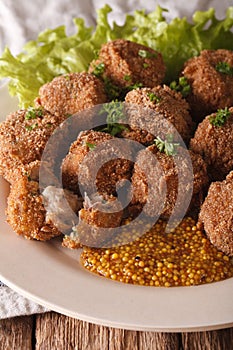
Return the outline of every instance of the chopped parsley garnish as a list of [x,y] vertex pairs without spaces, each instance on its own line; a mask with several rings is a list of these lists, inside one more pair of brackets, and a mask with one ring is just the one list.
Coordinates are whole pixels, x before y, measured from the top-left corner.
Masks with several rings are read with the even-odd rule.
[[145,69],[149,67],[149,64],[147,63],[143,63],[143,68],[145,68]]
[[115,123],[125,118],[124,111],[124,106],[122,102],[116,101],[112,101],[112,102],[104,104],[101,109],[99,113],[101,114],[105,113],[107,114],[106,119],[107,123]]
[[42,117],[43,115],[43,110],[44,109],[40,108],[29,107],[27,110],[26,114],[25,115],[25,119],[27,120],[36,119],[38,117]]
[[38,127],[38,123],[34,123],[36,124],[28,125],[25,126],[26,130],[31,131],[37,128]]
[[226,109],[218,109],[214,116],[210,116],[209,121],[212,125],[220,127],[224,125],[228,118],[231,114],[231,113],[227,107],[224,108]]
[[173,90],[177,91],[181,93],[183,97],[187,97],[189,94],[191,90],[191,88],[186,77],[184,76],[182,77],[180,77],[178,83],[175,81],[171,82],[170,84],[170,88]]
[[[127,93],[132,90],[143,87],[143,84],[141,83],[135,83],[126,87],[123,88],[114,84],[109,78],[105,77],[104,78],[105,91],[110,101],[114,101],[118,100],[119,101],[123,101]],[[131,79],[131,77],[127,75],[126,75],[123,79],[127,81]]]
[[173,142],[173,135],[168,134],[165,140],[163,140],[158,136],[154,141],[156,145],[160,152],[164,153],[169,156],[176,155],[177,153],[177,148],[181,145],[178,143]]
[[105,65],[104,63],[98,63],[100,64],[96,65],[92,73],[93,74],[98,77],[102,75],[104,73]]
[[106,127],[97,130],[108,133],[114,136],[118,134],[123,130],[127,129],[127,127],[123,124],[119,124],[125,119],[124,110],[124,106],[122,102],[117,101],[113,101],[111,102],[103,105],[99,113],[101,115],[106,114]]
[[221,61],[222,62],[218,62],[215,67],[216,71],[217,71],[224,74],[229,75],[233,75],[233,67],[228,64],[227,62]]
[[139,88],[143,87],[143,84],[139,82],[136,83],[127,87],[128,91],[129,91]]
[[159,55],[156,53],[152,53],[146,50],[142,50],[142,49],[138,51],[138,55],[143,58],[155,58]]
[[161,101],[161,97],[157,96],[155,93],[151,92],[150,93],[149,91],[148,96],[151,102],[156,102],[157,103]]
[[119,100],[123,100],[124,98],[123,92],[122,91],[118,86],[113,84],[111,80],[106,77],[105,76],[104,81],[105,91],[110,101],[114,100],[113,101],[118,99]]
[[92,143],[86,142],[86,146],[91,150],[94,150],[96,146],[96,144]]
[[129,75],[125,75],[124,78],[125,81],[130,81],[131,80],[131,76]]

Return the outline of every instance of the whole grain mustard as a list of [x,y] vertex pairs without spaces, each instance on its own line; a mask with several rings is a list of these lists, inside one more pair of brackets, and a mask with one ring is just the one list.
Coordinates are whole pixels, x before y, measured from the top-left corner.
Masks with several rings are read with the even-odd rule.
[[109,249],[84,247],[81,257],[82,265],[90,271],[107,278],[121,282],[149,286],[161,286],[165,287],[198,285],[208,283],[215,282],[229,278],[233,276],[233,265],[229,257],[215,248],[206,237],[202,230],[191,217],[185,217],[178,226],[167,233],[165,230],[167,222],[160,220],[141,237],[135,231],[135,240],[127,244],[113,247]]

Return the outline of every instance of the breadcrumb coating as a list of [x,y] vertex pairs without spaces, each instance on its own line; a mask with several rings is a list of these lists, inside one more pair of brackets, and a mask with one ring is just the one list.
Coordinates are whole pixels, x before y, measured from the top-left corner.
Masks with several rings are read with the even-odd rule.
[[194,136],[190,142],[190,148],[195,152],[201,155],[207,164],[209,177],[210,177],[211,181],[219,181],[224,180],[226,176],[233,168],[233,108],[229,108],[229,115],[223,126],[216,126],[210,123],[211,119],[216,117],[216,112],[206,117],[198,126]]
[[42,195],[40,195],[38,182],[34,181],[29,181],[28,176],[21,176],[15,183],[11,185],[10,192],[7,203],[7,210],[6,210],[8,222],[16,233],[23,236],[28,239],[33,239],[42,241],[46,241],[61,234],[61,232],[56,228],[52,222],[46,222],[46,211],[44,207]]
[[[186,203],[187,194],[191,191],[191,197],[201,192],[206,188],[208,181],[206,166],[201,156],[190,151],[186,152],[182,147],[178,147],[176,155],[170,156],[160,152],[155,144],[145,150],[139,151],[132,178],[133,194],[132,201],[132,205],[147,205],[146,214],[152,216],[159,213],[162,218],[169,219],[175,207],[178,209],[177,216],[185,214],[184,209],[187,211],[190,203]],[[189,155],[193,169],[190,170],[188,157]],[[180,197],[180,203],[177,202],[178,190]],[[153,161],[158,162],[158,166],[153,166]],[[164,203],[160,203],[163,199]],[[184,203],[188,204],[185,207]]]
[[[151,144],[157,136],[164,138],[169,134],[178,133],[178,138],[181,137],[187,143],[191,137],[193,129],[193,125],[191,117],[189,113],[189,106],[181,94],[176,92],[165,85],[152,88],[154,89],[146,88],[136,89],[129,92],[128,93],[125,98],[126,106],[126,112],[128,117],[130,128],[122,131],[122,135],[127,138],[133,139],[146,145]],[[176,135],[174,135],[174,139],[176,139]]]
[[196,122],[200,122],[205,116],[213,112],[217,111],[217,109],[233,106],[233,74],[227,74],[218,70],[218,65],[228,65],[231,70],[233,67],[233,53],[231,50],[221,49],[217,50],[202,50],[199,56],[191,58],[185,64],[182,73],[182,75],[186,77],[191,87],[191,93],[187,98],[191,108],[191,113],[193,118]]
[[62,117],[55,117],[43,109],[39,108],[40,109],[35,109],[19,110],[7,116],[6,120],[0,124],[0,174],[8,181],[12,183],[16,180],[19,174],[23,172],[24,166],[36,160],[40,160],[46,144],[53,131],[63,122],[64,118]]
[[103,74],[101,74],[101,78],[105,80],[110,80],[115,85],[122,88],[132,86],[135,84],[141,84],[148,87],[153,87],[161,83],[165,76],[166,68],[162,56],[159,52],[140,44],[122,39],[117,39],[104,44],[101,48],[99,54],[98,59],[92,61],[89,68],[89,72],[93,73],[99,65],[104,64]]
[[35,103],[38,105],[43,107],[52,114],[56,116],[69,116],[88,108],[90,108],[95,105],[105,103],[107,100],[103,83],[93,75],[85,72],[79,73],[72,73],[56,77],[50,82],[42,86],[39,91],[39,96]]
[[233,189],[233,171],[231,171],[224,181],[212,182],[209,188],[207,196],[202,206],[200,211],[199,220],[203,225],[206,233],[212,244],[216,246],[221,251],[228,255],[233,256]]
[[[71,146],[68,154],[63,161],[62,166],[63,186],[79,194],[79,185],[83,186],[85,191],[91,194],[95,193],[97,188],[98,193],[103,194],[114,195],[116,192],[116,186],[118,182],[124,179],[130,179],[132,173],[133,163],[129,160],[131,151],[124,142],[124,145],[118,144],[117,139],[115,139],[109,134],[97,131],[89,130],[80,133],[76,141]],[[111,159],[109,161],[105,161],[106,157]],[[99,147],[101,148],[97,151],[94,149]],[[115,141],[117,144],[111,143]],[[87,156],[91,156],[88,159]]]

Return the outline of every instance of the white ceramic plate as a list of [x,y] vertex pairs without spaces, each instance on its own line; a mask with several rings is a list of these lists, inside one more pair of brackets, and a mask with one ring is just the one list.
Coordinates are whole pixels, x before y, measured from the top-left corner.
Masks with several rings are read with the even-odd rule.
[[[61,247],[59,240],[54,240],[48,243],[29,241],[17,236],[8,225],[5,220],[5,209],[9,186],[1,177],[0,180],[0,279],[10,287],[24,296],[46,307],[69,316],[102,325],[137,330],[170,331],[168,332],[209,330],[233,326],[233,278],[220,282],[200,286],[164,288],[160,287],[148,287],[129,285],[99,277],[85,270],[79,263],[79,252],[66,249]],[[17,108],[17,100],[9,97],[6,87],[0,90],[1,119]]]

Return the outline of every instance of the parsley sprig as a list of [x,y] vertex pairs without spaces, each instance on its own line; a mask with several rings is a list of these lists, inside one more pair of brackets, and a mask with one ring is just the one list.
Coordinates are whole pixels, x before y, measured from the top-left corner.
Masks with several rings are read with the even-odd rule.
[[95,149],[96,145],[95,143],[86,142],[86,145],[91,151]]
[[169,156],[172,156],[177,154],[177,149],[180,145],[179,143],[175,143],[174,140],[174,138],[172,134],[168,134],[165,140],[163,140],[158,136],[154,141],[158,149],[161,153],[164,153]]
[[112,102],[104,104],[101,109],[99,113],[99,115],[100,115],[106,114],[106,126],[98,130],[100,131],[108,133],[114,136],[118,134],[123,130],[127,129],[125,125],[120,123],[121,122],[125,119],[124,110],[124,106],[122,102],[116,101],[112,101]]
[[152,92],[150,92],[147,94],[151,102],[154,102],[159,103],[161,101],[161,97],[160,97],[154,93]]
[[152,53],[151,52],[146,50],[141,49],[138,51],[138,55],[143,58],[157,58],[158,54],[156,52]]
[[91,73],[98,77],[100,77],[104,72],[105,68],[105,64],[103,63],[99,63],[99,64],[95,66],[93,72]]
[[215,67],[216,71],[220,72],[220,73],[232,76],[233,74],[233,67],[228,64],[227,62],[223,61],[219,62],[218,62]]
[[179,78],[178,82],[174,81],[173,80],[170,84],[170,88],[173,90],[177,91],[181,93],[183,97],[187,97],[189,94],[191,90],[190,84],[188,82],[187,78],[184,76]]
[[218,109],[215,115],[209,117],[209,121],[212,125],[220,127],[224,125],[231,114],[230,109],[229,111],[228,107],[223,108],[225,109]]
[[27,112],[25,114],[25,120],[30,120],[35,119],[39,117],[42,117],[43,115],[43,109],[41,108],[28,107]]

